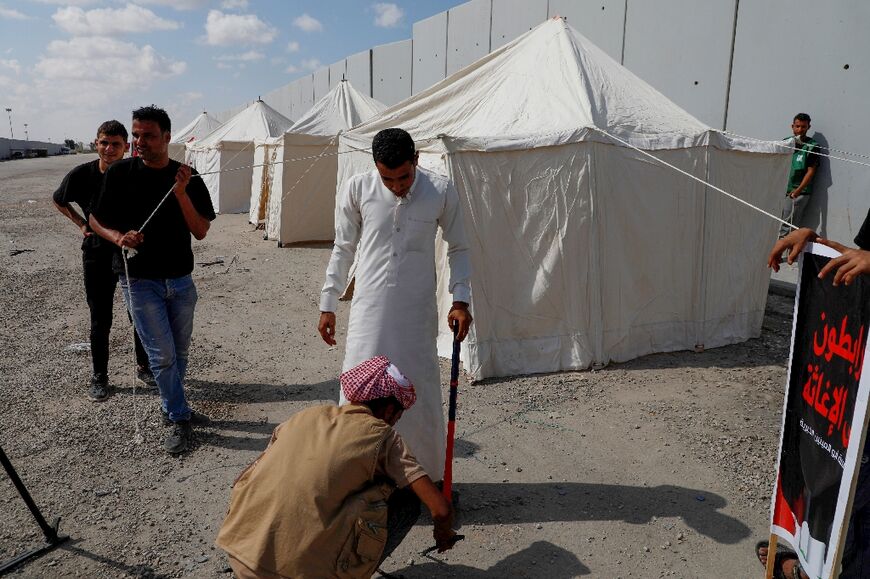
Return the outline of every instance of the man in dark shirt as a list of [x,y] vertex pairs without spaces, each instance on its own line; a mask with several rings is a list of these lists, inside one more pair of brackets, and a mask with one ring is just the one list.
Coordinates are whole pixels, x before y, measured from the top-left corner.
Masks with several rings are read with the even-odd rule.
[[[788,251],[787,262],[792,265],[808,242],[818,242],[836,250],[843,255],[829,261],[818,274],[823,279],[833,272],[833,285],[850,284],[860,275],[870,275],[870,209],[854,241],[859,248],[851,248],[837,242],[819,237],[812,229],[804,228],[792,231],[775,244],[768,258],[768,266],[778,272],[782,253]],[[842,560],[840,579],[856,579],[865,577],[870,565],[870,449],[865,443],[865,453],[862,458]],[[807,575],[800,571],[793,554],[779,555],[782,560],[777,562],[786,575],[806,579]],[[765,562],[768,551],[765,546],[762,553],[757,553]],[[791,571],[797,565],[799,572]]]
[[[810,127],[811,118],[807,113],[798,113],[793,120],[792,127],[794,142],[794,146],[788,184],[782,207],[782,219],[798,226],[812,191],[812,184],[820,161],[818,143],[806,134]],[[783,223],[780,232],[780,237],[787,235],[791,229]]]
[[[108,395],[109,334],[112,322],[114,295],[118,277],[112,269],[113,246],[94,234],[87,222],[92,201],[100,192],[104,173],[111,164],[122,159],[127,148],[127,130],[119,121],[111,120],[99,126],[95,143],[99,159],[78,166],[67,174],[53,196],[54,204],[60,212],[76,224],[83,236],[82,247],[83,273],[86,298],[90,313],[90,341],[93,372],[89,396],[93,401],[103,401]],[[135,331],[134,337],[138,379],[152,386],[156,385],[148,364],[148,358]],[[72,204],[76,202],[83,214],[76,211]]]
[[174,427],[165,442],[165,449],[173,455],[185,451],[190,443],[192,421],[208,421],[204,416],[192,412],[186,401],[183,385],[188,359],[197,293],[191,277],[194,261],[191,243],[191,234],[199,240],[204,238],[215,215],[208,191],[200,178],[192,178],[192,168],[169,159],[170,119],[164,110],[151,106],[133,110],[132,136],[138,156],[117,162],[106,172],[101,193],[92,208],[90,223],[95,232],[123,250],[115,253],[114,269],[120,276],[123,293],[148,356],[162,399],[162,410]]

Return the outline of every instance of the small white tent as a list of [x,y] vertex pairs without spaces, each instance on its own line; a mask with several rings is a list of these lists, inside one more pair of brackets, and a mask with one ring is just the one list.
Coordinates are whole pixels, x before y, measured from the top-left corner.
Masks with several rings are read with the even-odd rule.
[[215,211],[222,213],[247,213],[249,206],[255,141],[282,135],[293,123],[262,101],[258,100],[231,118],[207,136],[187,145],[189,163],[200,173],[222,171],[203,176],[203,180],[209,190]]
[[172,132],[172,138],[169,144],[169,152],[170,158],[181,162],[185,161],[186,144],[201,139],[219,127],[221,123],[204,111],[188,124],[180,130]]
[[[252,182],[250,220],[253,224],[265,221],[266,238],[278,241],[280,245],[309,241],[331,240],[334,236],[334,216],[337,167],[338,134],[368,119],[385,109],[385,105],[359,92],[347,81],[341,81],[319,101],[279,139],[259,143],[254,164],[266,163],[259,180],[256,173]],[[276,158],[284,163],[272,164]]]
[[[585,368],[653,353],[736,343],[760,334],[769,276],[762,260],[776,236],[776,222],[614,140],[612,135],[769,211],[775,211],[786,180],[790,157],[779,144],[732,137],[704,125],[601,51],[560,19],[553,19],[340,137],[339,179],[373,168],[369,150],[375,133],[387,127],[403,127],[414,136],[423,164],[450,176],[460,193],[472,260],[472,328],[463,350],[466,368],[474,378]],[[439,247],[439,309],[444,317],[450,304],[446,288],[446,255]],[[440,329],[439,350],[446,354],[450,340],[446,326]]]

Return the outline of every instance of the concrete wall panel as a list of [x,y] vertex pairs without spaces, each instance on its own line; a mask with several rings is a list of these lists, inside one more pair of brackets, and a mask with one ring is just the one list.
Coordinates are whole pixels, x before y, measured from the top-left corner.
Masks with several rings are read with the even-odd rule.
[[413,24],[413,66],[412,93],[415,94],[430,87],[445,77],[446,64],[448,13],[443,12]]
[[548,0],[492,0],[491,50],[495,50],[542,23],[548,18]]
[[297,119],[293,114],[293,97],[292,84],[288,84],[278,89],[271,91],[262,97],[267,104],[285,116],[293,120]]
[[299,93],[297,98],[298,98],[295,117],[297,119],[301,118],[314,104],[314,75],[306,75],[296,81]]
[[706,3],[701,11],[694,0],[659,0],[652,2],[641,0],[629,0],[627,5],[624,65],[697,118],[715,128],[723,128],[734,22],[736,0]]
[[412,40],[407,40],[378,46],[372,49],[373,91],[373,98],[388,106],[395,104],[411,96]]
[[372,97],[371,66],[371,50],[367,50],[347,57],[347,78],[354,88],[364,94]]
[[561,16],[566,18],[569,25],[577,30],[618,62],[622,62],[623,37],[625,18],[625,0],[607,0],[589,1],[567,0],[549,0],[549,17]]
[[[740,2],[730,95],[727,129],[745,135],[769,139],[783,138],[791,134],[790,125],[795,113],[806,112],[812,117],[811,134],[824,146],[865,154],[870,153],[866,138],[870,131],[870,118],[866,113],[866,95],[870,93],[870,77],[867,57],[870,53],[870,37],[865,32],[870,22],[870,4],[857,0],[834,3],[819,3],[806,0],[768,0],[764,2]],[[817,229],[822,235],[851,245],[870,206],[870,171],[867,167],[835,159],[823,159],[814,184],[814,190],[802,224]],[[833,152],[838,157],[849,156]]]
[[346,78],[347,70],[347,59],[343,59],[329,66],[329,89],[331,90],[344,78]]
[[447,72],[448,76],[488,54],[489,50],[492,0],[473,0],[449,10],[448,19],[447,52]]
[[316,102],[328,93],[330,88],[329,75],[329,67],[324,67],[313,72],[314,92],[314,102]]

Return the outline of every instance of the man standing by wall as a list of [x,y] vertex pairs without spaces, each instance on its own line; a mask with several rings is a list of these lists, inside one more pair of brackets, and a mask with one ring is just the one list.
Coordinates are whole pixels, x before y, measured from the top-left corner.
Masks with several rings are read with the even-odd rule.
[[[94,401],[104,401],[108,395],[108,385],[109,334],[112,322],[114,295],[118,278],[112,269],[113,246],[93,233],[87,222],[92,202],[102,187],[103,175],[110,165],[121,159],[128,148],[126,127],[117,120],[103,122],[98,129],[95,144],[99,159],[78,166],[65,176],[60,186],[53,194],[53,201],[58,210],[78,226],[83,237],[82,246],[83,274],[86,298],[90,313],[90,340],[93,371],[89,396]],[[138,334],[134,331],[134,337],[138,379],[152,386],[156,385]],[[81,210],[81,215],[72,206],[75,202]]]
[[445,432],[436,341],[438,320],[435,287],[435,236],[438,226],[447,245],[450,274],[449,289],[454,299],[447,323],[459,322],[458,340],[464,340],[472,319],[468,307],[470,296],[470,257],[463,226],[458,194],[448,179],[417,167],[418,156],[411,136],[402,129],[393,128],[380,131],[373,140],[373,155],[376,169],[350,178],[343,187],[337,202],[335,243],[321,296],[319,330],[326,344],[335,345],[335,313],[339,296],[346,285],[349,270],[356,254],[357,264],[343,370],[347,370],[368,359],[382,354],[391,359],[417,387],[418,402],[397,428],[426,471],[436,481],[442,479],[445,451]]
[[[792,127],[794,139],[794,148],[787,191],[782,206],[782,219],[798,227],[812,191],[812,184],[819,164],[818,143],[806,135],[810,127],[810,116],[805,113],[799,113],[794,117]],[[780,237],[784,237],[792,230],[784,224],[780,231]]]
[[[119,247],[136,249],[135,255],[129,254],[126,274],[124,257],[116,250],[114,269],[121,277],[122,290],[148,356],[162,399],[162,410],[174,427],[165,442],[166,451],[173,454],[187,450],[191,436],[191,421],[208,420],[192,412],[186,401],[183,385],[188,359],[197,294],[191,275],[194,263],[190,235],[201,241],[205,236],[215,215],[209,194],[201,179],[191,179],[192,168],[169,159],[168,151],[171,123],[165,110],[150,106],[133,111],[132,136],[138,156],[117,162],[106,173],[101,194],[92,208],[90,223],[95,232]],[[139,231],[149,218],[146,232]]]

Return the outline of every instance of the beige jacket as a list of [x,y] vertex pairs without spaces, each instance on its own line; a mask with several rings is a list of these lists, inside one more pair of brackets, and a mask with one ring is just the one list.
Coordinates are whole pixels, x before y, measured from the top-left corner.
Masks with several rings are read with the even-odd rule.
[[264,571],[293,579],[322,578],[369,578],[375,571],[387,538],[387,501],[394,487],[390,480],[377,476],[378,455],[384,442],[393,431],[389,425],[373,416],[367,408],[356,405],[313,407],[299,412],[277,428],[266,451],[240,475],[233,487],[229,511],[215,543],[253,571]]

